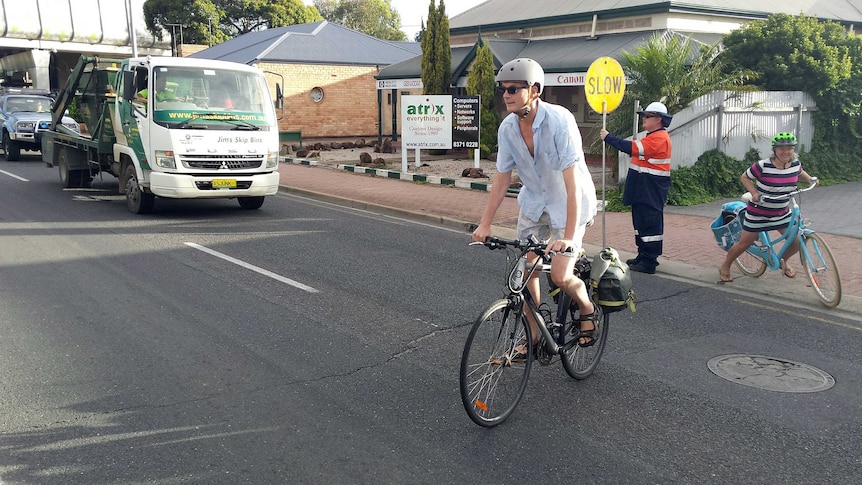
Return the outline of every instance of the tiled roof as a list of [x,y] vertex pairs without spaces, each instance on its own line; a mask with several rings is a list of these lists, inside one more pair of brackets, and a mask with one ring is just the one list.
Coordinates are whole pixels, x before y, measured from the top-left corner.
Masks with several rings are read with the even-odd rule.
[[[670,31],[660,30],[645,31],[604,35],[594,38],[576,37],[529,41],[525,40],[483,39],[493,54],[497,68],[514,58],[527,57],[536,60],[547,73],[581,72],[587,70],[593,61],[600,57],[607,56],[619,59],[624,51],[633,52],[653,35],[682,35]],[[395,79],[416,78],[421,76],[421,56],[384,68],[375,78],[380,79]],[[473,54],[474,46],[452,47],[452,68],[463,65],[466,56]],[[717,34],[684,34],[685,37],[704,44],[712,44],[719,41],[721,36]],[[453,77],[464,73],[452,72]]]
[[641,0],[529,0],[529,8],[524,8],[524,0],[489,0],[449,19],[450,31],[454,34],[475,31],[478,27],[483,30],[575,22],[590,20],[594,14],[607,17],[666,12],[689,12],[702,15],[726,15],[743,18],[764,18],[773,13],[782,13],[790,15],[804,14],[813,17],[850,23],[862,23],[862,3],[858,0],[789,0],[756,2],[749,0],[671,0],[663,1]]
[[270,62],[312,64],[360,65],[374,65],[385,66],[421,55],[420,43],[387,41],[370,36],[327,21],[313,23],[300,24],[248,33],[196,53],[189,57],[224,60],[248,64],[259,62]]

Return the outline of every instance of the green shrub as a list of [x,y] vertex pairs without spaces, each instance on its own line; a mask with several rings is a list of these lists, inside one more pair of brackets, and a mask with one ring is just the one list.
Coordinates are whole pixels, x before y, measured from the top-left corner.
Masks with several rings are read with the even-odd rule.
[[[616,189],[605,188],[605,205],[603,210],[610,212],[629,212],[632,207],[623,205],[622,202],[623,187]],[[597,197],[600,201],[602,196],[601,189],[597,189]]]
[[69,116],[79,123],[84,121],[83,117],[81,113],[78,105],[77,98],[73,98],[69,105],[68,110],[68,116]]

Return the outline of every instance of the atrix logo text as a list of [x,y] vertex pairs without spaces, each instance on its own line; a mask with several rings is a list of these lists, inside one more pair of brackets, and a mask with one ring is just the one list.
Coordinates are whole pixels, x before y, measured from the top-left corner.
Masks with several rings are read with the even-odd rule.
[[407,108],[407,115],[444,115],[443,105],[408,105]]

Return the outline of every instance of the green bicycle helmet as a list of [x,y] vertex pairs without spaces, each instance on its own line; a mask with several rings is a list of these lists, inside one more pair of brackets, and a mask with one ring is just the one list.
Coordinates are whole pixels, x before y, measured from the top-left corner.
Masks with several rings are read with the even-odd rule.
[[782,132],[775,135],[772,139],[772,147],[783,146],[794,146],[798,145],[796,136],[794,134],[787,132]]

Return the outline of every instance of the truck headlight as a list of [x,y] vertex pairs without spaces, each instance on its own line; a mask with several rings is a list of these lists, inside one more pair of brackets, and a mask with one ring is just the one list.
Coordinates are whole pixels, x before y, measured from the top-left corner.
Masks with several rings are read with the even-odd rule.
[[163,168],[170,169],[175,169],[176,165],[174,156],[174,152],[170,151],[155,150],[155,162],[156,166]]
[[266,168],[276,168],[278,165],[278,153],[269,152],[267,153],[266,162]]

